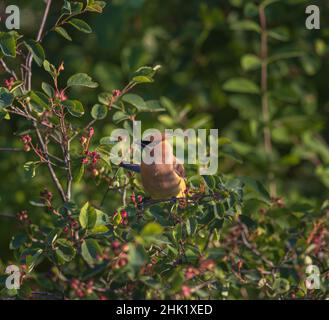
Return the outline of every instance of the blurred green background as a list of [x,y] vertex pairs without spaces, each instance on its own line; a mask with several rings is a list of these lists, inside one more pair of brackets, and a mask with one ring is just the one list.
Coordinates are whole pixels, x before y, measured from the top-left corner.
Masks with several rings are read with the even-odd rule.
[[[154,84],[139,87],[136,92],[147,99],[161,99],[169,112],[143,117],[143,127],[173,128],[177,127],[218,128],[221,135],[231,139],[230,158],[223,159],[220,163],[219,172],[230,175],[248,175],[268,183],[268,172],[272,172],[278,195],[283,197],[286,203],[307,203],[316,208],[329,198],[329,128],[328,124],[329,104],[328,76],[329,72],[329,1],[284,0],[273,4],[266,10],[268,28],[273,31],[268,43],[270,56],[280,58],[269,65],[269,80],[270,125],[272,133],[273,150],[270,156],[265,154],[263,144],[263,125],[260,95],[230,92],[223,88],[228,80],[243,77],[260,85],[260,69],[249,65],[245,55],[250,54],[260,55],[260,35],[256,32],[246,30],[237,24],[243,20],[258,22],[257,1],[239,0],[192,0],[188,1],[166,0],[110,0],[103,15],[88,14],[87,20],[95,32],[89,35],[82,34],[72,28],[67,30],[75,41],[70,42],[53,33],[47,34],[44,43],[48,61],[56,65],[65,62],[64,80],[72,74],[79,72],[86,72],[102,85],[96,91],[88,90],[71,92],[72,97],[79,96],[88,111],[97,102],[97,93],[121,88],[127,83],[132,72],[142,65],[163,65]],[[47,185],[48,178],[46,170],[31,182],[22,166],[32,156],[21,152],[0,152],[0,258],[6,260],[10,254],[8,246],[11,237],[15,232],[16,220],[12,218],[19,210],[28,209],[34,219],[39,214],[37,209],[28,205],[29,201],[38,199],[40,191]],[[4,17],[4,6],[16,3],[21,9],[21,33],[34,38],[41,19],[44,6],[44,1],[11,1],[1,1],[0,12]],[[24,131],[24,122],[20,118],[13,121],[2,121],[0,128],[0,147],[22,147],[17,133]],[[319,4],[321,11],[321,30],[307,30],[305,26],[305,10],[308,4]],[[96,132],[99,137],[106,135],[115,127],[109,118],[97,125]],[[33,85],[36,89],[47,76],[43,70],[34,66]],[[80,188],[75,196],[80,202],[98,194],[91,195],[87,185]],[[53,25],[63,1],[54,1],[48,25]],[[0,68],[0,79],[1,85],[7,76]],[[88,112],[83,121],[87,122],[91,119]]]

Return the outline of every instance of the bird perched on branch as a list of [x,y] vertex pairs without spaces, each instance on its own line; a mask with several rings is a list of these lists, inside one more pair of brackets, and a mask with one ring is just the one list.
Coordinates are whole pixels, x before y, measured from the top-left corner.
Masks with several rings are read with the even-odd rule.
[[160,137],[151,137],[149,141],[142,140],[141,145],[143,151],[146,148],[152,148],[149,150],[150,156],[155,160],[149,164],[142,160],[141,165],[122,163],[119,165],[124,168],[141,174],[141,181],[144,189],[154,200],[163,199],[169,199],[173,197],[181,198],[185,196],[186,187],[184,167],[179,163],[174,155],[172,145],[167,140],[165,134]]

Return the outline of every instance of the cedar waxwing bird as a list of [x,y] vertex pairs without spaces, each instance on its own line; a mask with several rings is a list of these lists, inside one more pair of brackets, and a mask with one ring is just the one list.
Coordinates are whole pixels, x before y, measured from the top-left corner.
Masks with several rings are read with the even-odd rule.
[[156,138],[152,137],[149,141],[142,141],[141,144],[142,149],[147,148],[151,143],[155,146],[151,148],[150,155],[155,160],[150,164],[146,163],[142,160],[141,165],[120,163],[122,164],[120,166],[127,169],[141,174],[141,181],[144,189],[154,200],[161,199],[168,199],[174,197],[180,198],[185,197],[186,184],[185,179],[185,174],[183,165],[178,163],[176,158],[173,153],[172,145],[166,139],[165,134],[160,137]]

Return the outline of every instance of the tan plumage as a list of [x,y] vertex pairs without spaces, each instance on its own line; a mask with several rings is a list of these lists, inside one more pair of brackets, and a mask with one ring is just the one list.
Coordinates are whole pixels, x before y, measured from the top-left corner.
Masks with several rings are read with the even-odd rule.
[[163,135],[159,141],[153,141],[158,142],[152,151],[156,163],[148,164],[142,162],[140,167],[142,184],[146,192],[154,199],[166,199],[174,197],[180,198],[185,196],[186,185],[184,177],[184,167],[180,164],[177,163],[177,159],[175,158],[171,144],[167,141],[165,136]]

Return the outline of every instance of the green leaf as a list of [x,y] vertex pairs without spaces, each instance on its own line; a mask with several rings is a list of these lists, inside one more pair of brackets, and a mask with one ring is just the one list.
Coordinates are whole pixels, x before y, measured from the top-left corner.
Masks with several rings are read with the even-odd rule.
[[79,171],[79,172],[75,179],[75,182],[78,183],[80,182],[84,175],[85,169],[85,165],[81,165]]
[[147,107],[147,106],[144,100],[139,96],[135,94],[127,94],[122,97],[122,99],[123,101],[128,103],[132,105],[138,109],[139,110],[146,109]]
[[87,202],[81,209],[79,217],[79,221],[83,229],[91,229],[95,226],[97,218],[97,214],[95,208],[94,208]]
[[101,249],[97,241],[93,239],[86,239],[82,244],[81,248],[81,252],[82,256],[87,263],[91,266],[92,266],[96,263],[97,259],[98,256],[101,255],[102,250]]
[[6,88],[2,88],[1,86],[0,91],[0,111],[4,108],[8,107],[8,106],[12,105],[12,104],[14,100],[14,95],[7,90]]
[[243,223],[250,229],[255,229],[257,227],[257,223],[249,217],[245,215],[240,215],[239,217],[242,223]]
[[234,92],[243,93],[256,94],[260,93],[260,90],[257,84],[247,79],[243,78],[232,78],[225,82],[223,86],[223,89],[227,91]]
[[18,234],[14,236],[13,236],[10,243],[10,249],[12,250],[16,250],[25,244],[26,241],[28,240],[26,234]]
[[71,4],[69,0],[64,0],[64,3],[62,7],[63,10],[68,12],[70,15],[72,12]]
[[24,169],[27,173],[30,178],[36,177],[35,176],[37,167],[39,163],[40,162],[36,162],[30,161],[28,162],[26,162],[23,167],[24,167]]
[[70,77],[67,83],[68,88],[69,87],[76,86],[80,86],[92,88],[96,88],[98,87],[98,83],[94,82],[91,77],[84,73],[79,73]]
[[195,218],[188,218],[186,221],[186,230],[188,235],[190,236],[194,234],[197,228],[197,222]]
[[75,1],[70,3],[71,5],[71,10],[72,14],[76,14],[81,12],[83,8],[83,4],[82,2],[78,2]]
[[79,117],[83,116],[85,111],[84,112],[84,108],[81,102],[77,100],[67,100],[62,102],[62,105],[67,108],[68,111],[72,116]]
[[44,92],[45,92],[48,97],[53,98],[55,95],[55,90],[50,84],[43,82],[42,83],[42,88]]
[[160,224],[152,222],[151,222],[144,226],[144,227],[141,232],[141,236],[143,237],[154,236],[160,235],[162,234],[164,229]]
[[43,48],[40,43],[33,40],[28,40],[24,42],[26,46],[32,55],[36,63],[40,66],[42,66],[45,59],[45,53]]
[[116,124],[127,119],[129,119],[129,115],[128,115],[125,113],[121,111],[116,111],[118,112],[115,112],[113,116],[113,120]]
[[165,111],[165,107],[164,109],[158,100],[150,100],[146,102],[146,108],[138,110],[141,112],[160,112]]
[[[43,250],[41,249],[27,249],[27,252],[31,253],[24,256],[26,256],[26,264],[28,272],[28,273],[32,272],[36,265],[37,265],[42,261],[43,257]],[[24,255],[24,252],[21,254]]]
[[43,66],[45,70],[46,71],[54,78],[56,75],[57,71],[54,65],[53,65],[48,61],[46,59],[43,63]]
[[108,111],[108,107],[104,105],[99,104],[95,104],[97,105],[94,105],[91,112],[91,116],[96,120],[100,120],[104,119],[107,115]]
[[243,56],[241,60],[241,65],[243,69],[244,70],[246,71],[255,70],[261,67],[261,62],[260,58],[255,55],[251,54],[247,54]]
[[268,192],[265,188],[262,183],[249,177],[240,177],[239,180],[243,183],[244,187],[244,200],[255,199],[266,203],[269,204],[271,203],[271,198]]
[[55,30],[56,32],[69,41],[72,41],[72,38],[71,37],[63,27],[56,27]]
[[214,189],[216,186],[216,182],[213,176],[207,175],[201,177],[203,177],[203,179],[210,190]]
[[88,5],[86,7],[86,11],[89,11],[98,13],[102,13],[104,8],[105,8],[106,4],[106,2],[104,1],[88,1]]
[[268,31],[268,34],[270,37],[279,41],[283,41],[284,42],[289,41],[290,37],[289,31],[287,28],[283,27],[279,27]]
[[44,111],[44,109],[49,109],[49,99],[46,95],[41,92],[35,91],[31,91],[30,94],[30,99],[31,97],[30,103],[33,108],[36,112],[40,113]]
[[151,78],[146,76],[136,76],[135,78],[134,76],[132,80],[137,83],[139,84],[146,83],[151,83],[155,81]]
[[69,262],[74,258],[76,254],[76,250],[73,246],[72,242],[68,240],[64,239],[59,239],[56,241],[56,245],[57,247],[55,253],[56,251],[56,256],[59,263],[59,264],[63,264]]
[[260,26],[256,23],[250,20],[242,20],[244,21],[240,21],[234,22],[231,26],[231,27],[233,30],[244,31],[254,31],[260,33],[261,31],[261,30]]
[[5,56],[14,57],[16,57],[16,39],[14,34],[12,33],[4,32],[0,32],[0,48],[2,52]]
[[90,28],[89,24],[82,20],[80,19],[74,18],[70,20],[69,23],[70,24],[77,29],[82,32],[87,33],[91,33],[92,31],[91,26]]
[[98,96],[98,100],[100,104],[103,104],[108,106],[108,104],[109,106],[112,100],[112,94],[104,92],[104,93],[99,94]]
[[143,246],[136,246],[132,244],[130,244],[129,247],[128,260],[129,264],[128,264],[130,268],[136,272],[139,270],[142,265],[144,265],[147,260],[147,256],[145,250],[141,247]]

